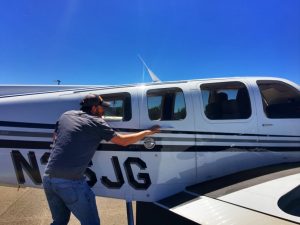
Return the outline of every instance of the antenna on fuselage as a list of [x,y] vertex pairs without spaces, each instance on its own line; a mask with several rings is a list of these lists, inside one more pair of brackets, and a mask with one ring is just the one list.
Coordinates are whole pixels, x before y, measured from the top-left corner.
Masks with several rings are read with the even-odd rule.
[[56,82],[58,86],[59,85],[61,84],[61,80],[55,80],[52,82]]
[[152,80],[152,82],[161,82],[161,81],[149,68],[144,61],[140,55],[138,55],[139,60],[140,59],[144,66],[147,70],[147,71],[150,76]]

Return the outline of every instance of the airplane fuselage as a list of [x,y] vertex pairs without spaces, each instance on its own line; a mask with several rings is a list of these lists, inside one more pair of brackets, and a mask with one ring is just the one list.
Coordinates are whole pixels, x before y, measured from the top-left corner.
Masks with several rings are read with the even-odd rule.
[[187,186],[244,170],[280,163],[296,162],[300,160],[300,96],[298,86],[284,79],[258,77],[256,78],[232,78],[184,81],[137,85],[86,87],[62,89],[58,91],[44,91],[36,93],[27,93],[4,95],[0,96],[0,184],[30,186],[42,188],[42,177],[51,149],[53,131],[57,120],[63,112],[80,108],[79,103],[84,96],[90,93],[102,95],[105,100],[110,101],[112,106],[103,118],[120,133],[129,133],[148,128],[157,124],[161,126],[161,132],[127,147],[121,147],[105,141],[101,142],[86,172],[86,178],[97,195],[140,201],[155,201],[180,191]]

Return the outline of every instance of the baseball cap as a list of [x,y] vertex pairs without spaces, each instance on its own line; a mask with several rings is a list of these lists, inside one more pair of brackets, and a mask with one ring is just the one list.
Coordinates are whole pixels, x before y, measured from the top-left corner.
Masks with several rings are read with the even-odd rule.
[[110,103],[103,100],[103,98],[99,95],[92,94],[88,94],[88,95],[84,97],[85,98],[81,101],[80,105],[83,107],[90,107],[99,105],[106,108],[110,106]]

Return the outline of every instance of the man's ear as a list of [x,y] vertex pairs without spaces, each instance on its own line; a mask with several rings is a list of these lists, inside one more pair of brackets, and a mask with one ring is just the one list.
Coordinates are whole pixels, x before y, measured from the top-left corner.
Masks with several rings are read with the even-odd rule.
[[98,106],[92,106],[91,111],[92,114],[95,114],[97,107]]

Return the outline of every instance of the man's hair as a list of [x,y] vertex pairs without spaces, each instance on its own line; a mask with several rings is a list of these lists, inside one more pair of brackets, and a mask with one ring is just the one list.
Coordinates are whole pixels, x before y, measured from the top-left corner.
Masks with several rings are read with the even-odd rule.
[[92,114],[92,108],[93,106],[97,106],[99,105],[103,107],[109,107],[110,105],[110,103],[103,100],[101,96],[93,94],[88,94],[88,95],[84,97],[80,103],[81,107],[80,109],[84,112],[89,113],[87,114]]
[[92,109],[93,106],[81,106],[80,110],[81,110],[86,113],[89,114],[93,113],[92,112],[91,113]]
[[88,114],[92,114],[92,108],[94,105],[98,105],[99,101],[99,97],[97,95],[93,94],[89,94],[85,96],[80,103],[81,107],[80,110],[81,110],[86,113]]

